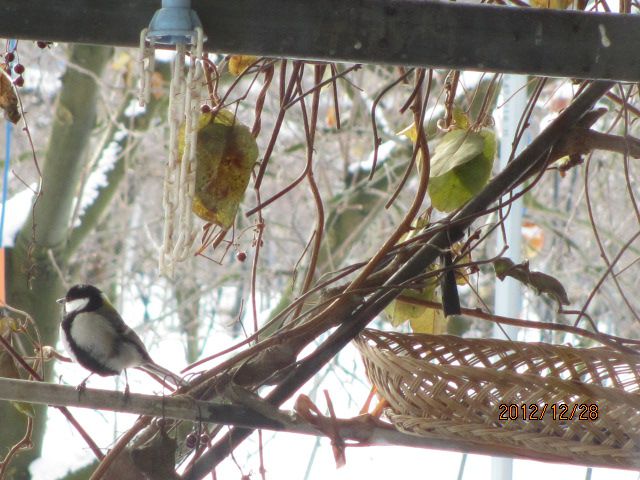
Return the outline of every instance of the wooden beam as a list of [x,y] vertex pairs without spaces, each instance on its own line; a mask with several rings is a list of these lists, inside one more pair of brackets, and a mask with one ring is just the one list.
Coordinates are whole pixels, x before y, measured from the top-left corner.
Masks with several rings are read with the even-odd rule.
[[[523,73],[535,75],[634,81],[640,81],[640,63],[635,58],[640,50],[640,16],[466,4],[415,0],[193,0],[194,9],[198,12],[209,40],[207,46],[208,51],[310,59]],[[148,24],[161,0],[2,0],[0,7],[0,37],[64,42],[134,46],[138,44],[139,31]]]

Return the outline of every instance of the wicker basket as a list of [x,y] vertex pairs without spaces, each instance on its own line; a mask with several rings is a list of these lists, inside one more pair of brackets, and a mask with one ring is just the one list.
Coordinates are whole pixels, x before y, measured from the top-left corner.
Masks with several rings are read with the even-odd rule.
[[391,422],[401,431],[425,437],[463,441],[465,445],[478,445],[483,452],[525,452],[520,456],[541,460],[636,469],[640,467],[640,374],[637,357],[606,348],[583,349],[539,343],[516,342],[493,339],[467,339],[446,335],[403,334],[366,329],[356,342],[364,360],[368,377],[390,406],[386,413]]

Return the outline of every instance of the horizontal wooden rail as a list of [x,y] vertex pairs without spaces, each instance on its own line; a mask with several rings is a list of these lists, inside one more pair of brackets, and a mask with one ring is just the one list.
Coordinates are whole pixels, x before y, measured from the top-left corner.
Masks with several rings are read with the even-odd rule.
[[[520,73],[536,75],[633,81],[640,81],[640,15],[625,15],[414,0],[193,0],[193,7],[198,12],[208,38],[207,51],[365,63],[405,65]],[[80,43],[134,46],[138,44],[140,30],[148,24],[161,0],[1,0],[0,5],[0,33],[1,37]]]

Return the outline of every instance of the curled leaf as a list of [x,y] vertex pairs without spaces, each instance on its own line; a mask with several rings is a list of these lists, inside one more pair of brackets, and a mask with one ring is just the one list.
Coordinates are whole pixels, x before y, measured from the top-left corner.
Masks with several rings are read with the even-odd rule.
[[456,129],[449,132],[445,135],[437,146],[434,154],[431,158],[431,164],[430,177],[438,177],[457,167],[470,161],[482,153],[484,145],[484,139],[479,133],[475,133],[467,130]]
[[496,142],[494,133],[488,129],[477,133],[460,130],[453,130],[447,134],[435,150],[435,153],[431,160],[431,167],[428,191],[434,208],[444,212],[450,212],[460,207],[481,191],[488,181],[491,173],[496,152]]
[[569,305],[570,301],[563,285],[555,278],[547,274],[537,271],[530,270],[528,260],[517,265],[510,258],[498,258],[493,263],[496,275],[500,280],[504,280],[505,276],[510,276],[518,281],[535,289],[538,294],[545,294],[551,297],[561,305]]

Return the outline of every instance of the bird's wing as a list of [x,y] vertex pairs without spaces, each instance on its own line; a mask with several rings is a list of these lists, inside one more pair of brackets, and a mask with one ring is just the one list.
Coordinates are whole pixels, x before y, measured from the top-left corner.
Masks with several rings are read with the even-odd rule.
[[137,367],[141,369],[156,375],[171,382],[178,387],[185,385],[185,381],[169,370],[159,365],[153,361],[137,333],[128,326],[126,324],[116,309],[110,308],[107,314],[112,320],[112,324],[117,332],[123,340],[133,345],[140,354],[144,361]]
[[109,317],[116,332],[122,340],[132,345],[138,351],[144,362],[152,362],[151,358],[146,348],[137,333],[128,326],[126,324],[116,309],[110,309],[103,314]]

